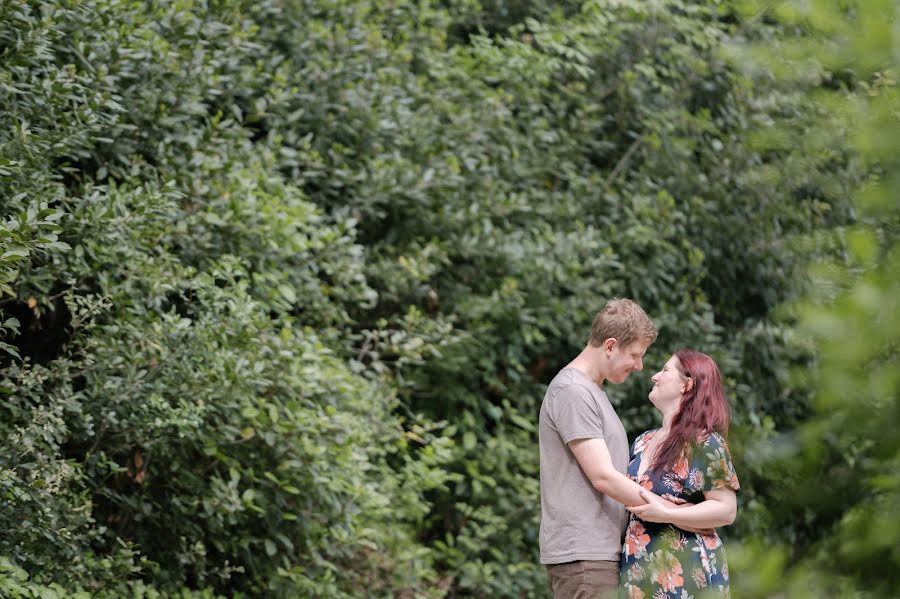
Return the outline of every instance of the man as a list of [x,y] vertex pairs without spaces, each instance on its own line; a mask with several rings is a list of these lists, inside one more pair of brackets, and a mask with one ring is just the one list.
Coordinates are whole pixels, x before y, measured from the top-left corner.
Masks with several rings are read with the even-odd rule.
[[625,476],[629,452],[625,430],[602,388],[604,381],[619,384],[625,381],[631,372],[643,370],[642,356],[657,337],[657,332],[645,312],[633,300],[612,298],[595,318],[588,344],[581,353],[557,374],[548,387],[541,406],[539,424],[541,506],[540,545],[541,563],[546,565],[554,599],[593,599],[614,593],[618,583],[622,535],[628,519],[624,505],[640,505],[646,503],[640,494],[641,487]]

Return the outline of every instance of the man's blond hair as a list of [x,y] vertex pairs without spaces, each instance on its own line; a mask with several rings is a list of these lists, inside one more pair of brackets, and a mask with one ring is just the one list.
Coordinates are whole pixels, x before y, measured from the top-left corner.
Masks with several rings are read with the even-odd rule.
[[608,301],[604,307],[596,316],[593,323],[589,342],[592,347],[600,347],[606,339],[613,338],[617,340],[620,347],[624,348],[636,341],[644,341],[651,345],[657,338],[657,332],[653,324],[645,312],[638,304],[627,298],[613,298]]

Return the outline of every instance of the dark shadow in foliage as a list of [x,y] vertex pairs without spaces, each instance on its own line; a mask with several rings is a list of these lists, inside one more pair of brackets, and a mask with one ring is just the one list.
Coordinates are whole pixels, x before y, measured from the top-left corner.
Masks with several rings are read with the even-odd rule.
[[456,0],[444,0],[441,4],[454,18],[448,29],[448,45],[459,45],[468,44],[472,35],[485,34],[491,37],[505,36],[511,27],[522,24],[528,19],[543,21],[550,20],[554,12],[558,11],[561,17],[568,18],[578,13],[585,3],[580,1],[551,2],[543,0],[482,0],[478,5],[479,10],[472,10]]
[[[33,298],[24,301],[16,298],[6,298],[1,305],[5,318],[15,317],[20,323],[20,333],[9,342],[17,348],[22,358],[28,358],[34,364],[44,365],[61,356],[65,346],[71,337],[72,331],[70,327],[71,315],[62,297],[58,294],[51,294],[50,304],[41,305]],[[0,369],[7,367],[12,357],[4,353],[0,358]]]

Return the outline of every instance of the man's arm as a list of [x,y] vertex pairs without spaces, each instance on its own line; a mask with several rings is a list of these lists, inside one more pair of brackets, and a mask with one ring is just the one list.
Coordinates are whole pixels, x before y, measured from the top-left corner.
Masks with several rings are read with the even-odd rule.
[[707,524],[695,525],[688,521],[696,518],[706,522],[706,518],[698,518],[696,514],[687,515],[685,519],[679,518],[680,522],[676,523],[675,518],[682,515],[680,510],[686,509],[687,505],[680,506],[643,488],[613,466],[609,452],[604,440],[599,438],[573,440],[568,445],[586,476],[596,490],[622,503],[637,514],[636,509],[652,503],[655,510],[652,515],[670,518],[660,521],[674,524],[688,531],[709,534],[713,532]]
[[609,452],[604,440],[600,438],[574,439],[568,445],[586,476],[596,490],[627,506],[636,506],[646,503],[640,494],[642,487],[620,472],[613,466]]

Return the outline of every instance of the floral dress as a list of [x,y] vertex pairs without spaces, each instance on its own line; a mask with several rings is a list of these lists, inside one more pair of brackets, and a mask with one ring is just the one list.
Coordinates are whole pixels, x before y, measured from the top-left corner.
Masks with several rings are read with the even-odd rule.
[[[717,534],[705,535],[688,532],[669,524],[646,522],[631,514],[623,546],[620,579],[623,596],[629,599],[688,599],[712,596],[729,597],[729,574],[722,542]],[[740,487],[725,440],[716,432],[698,440],[689,459],[681,457],[671,469],[651,475],[648,469],[638,478],[643,452],[658,429],[642,433],[632,445],[628,474],[635,482],[661,496],[668,494],[696,504],[704,500],[703,491],[726,488],[736,490]]]

